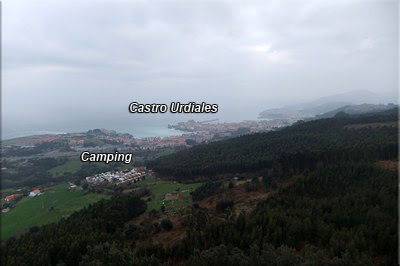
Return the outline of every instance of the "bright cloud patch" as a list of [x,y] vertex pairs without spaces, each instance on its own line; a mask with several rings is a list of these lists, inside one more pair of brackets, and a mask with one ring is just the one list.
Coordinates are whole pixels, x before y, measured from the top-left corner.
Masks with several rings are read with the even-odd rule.
[[257,52],[259,52],[266,53],[270,51],[271,47],[271,45],[255,45],[257,46],[253,46],[252,49],[253,50]]

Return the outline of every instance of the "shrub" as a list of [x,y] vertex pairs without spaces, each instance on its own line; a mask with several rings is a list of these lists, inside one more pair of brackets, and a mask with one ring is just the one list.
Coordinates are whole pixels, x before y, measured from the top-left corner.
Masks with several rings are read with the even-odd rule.
[[169,219],[163,219],[161,222],[161,226],[164,230],[169,231],[173,228],[173,224],[171,220]]

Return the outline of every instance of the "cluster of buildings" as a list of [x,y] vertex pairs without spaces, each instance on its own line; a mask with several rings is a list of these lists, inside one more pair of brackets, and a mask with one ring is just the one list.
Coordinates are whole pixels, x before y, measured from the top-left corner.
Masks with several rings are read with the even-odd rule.
[[189,120],[185,122],[181,122],[175,125],[170,125],[167,127],[187,132],[191,132],[193,134],[185,134],[182,136],[186,139],[191,139],[197,142],[207,142],[214,139],[239,136],[246,134],[262,132],[267,131],[286,126],[290,125],[292,123],[290,121],[283,119],[274,119],[272,120],[246,120],[241,122],[219,123],[215,122],[218,120],[205,121],[201,121]]
[[138,139],[137,138],[136,142],[139,147],[143,149],[148,149],[153,150],[161,148],[179,146],[186,146],[186,140],[185,136],[177,135],[179,136],[159,137],[150,137]]
[[284,119],[274,119],[272,120],[247,120],[240,122],[232,122],[216,123],[216,120],[208,121],[201,121],[189,120],[185,122],[181,122],[175,125],[169,125],[169,128],[173,128],[179,130],[189,132],[208,132],[212,133],[229,132],[233,132],[238,130],[242,128],[246,128],[252,133],[269,130],[289,125],[291,123]]
[[12,207],[21,199],[25,196],[23,195],[28,195],[28,197],[34,197],[43,194],[39,188],[35,188],[27,194],[27,192],[26,190],[18,189],[15,191],[18,193],[15,193],[8,195],[4,197],[4,200],[1,205],[2,210],[0,211],[3,213],[7,213],[10,209]]
[[[22,193],[15,193],[13,194],[8,195],[3,199],[7,202],[9,202],[22,198],[23,196],[23,194]],[[29,191],[28,197],[34,197],[43,194],[39,188],[34,188],[30,193]],[[18,189],[17,192],[19,191],[20,192],[21,190],[22,189]]]
[[91,176],[89,176],[85,178],[88,183],[94,185],[96,185],[104,183],[121,183],[129,181],[132,182],[137,182],[145,178],[146,172],[144,171],[136,171],[135,169],[131,169],[133,170],[127,171],[107,172],[98,174]]
[[[221,123],[216,120],[202,121],[189,120],[185,122],[181,122],[175,125],[167,126],[186,133],[179,135],[164,137],[158,137],[136,138],[129,134],[118,133],[114,131],[99,129],[90,130],[87,132],[37,136],[25,142],[20,146],[24,148],[32,148],[36,145],[47,142],[53,142],[62,141],[68,143],[69,147],[78,152],[84,151],[97,152],[113,151],[117,149],[118,151],[153,150],[170,147],[190,146],[201,143],[207,143],[211,141],[253,133],[267,131],[290,125],[292,121],[281,119],[274,119],[270,120],[248,120],[240,122],[225,122]],[[6,150],[16,148],[12,145],[3,147]]]

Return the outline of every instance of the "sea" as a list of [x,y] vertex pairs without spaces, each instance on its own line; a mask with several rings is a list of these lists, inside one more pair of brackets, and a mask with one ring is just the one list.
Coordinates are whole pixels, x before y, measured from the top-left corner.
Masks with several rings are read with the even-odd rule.
[[220,113],[214,114],[177,114],[169,115],[165,114],[127,115],[113,115],[98,117],[91,117],[77,116],[71,117],[67,116],[63,117],[57,117],[57,119],[47,119],[42,117],[37,119],[3,119],[1,130],[1,139],[4,140],[15,138],[35,135],[58,134],[81,132],[86,132],[92,129],[101,129],[114,130],[119,133],[130,133],[134,138],[157,137],[163,137],[183,134],[184,132],[177,130],[168,128],[168,125],[172,125],[180,122],[184,122],[192,119],[198,121],[202,121],[218,119],[218,122],[237,122],[245,120],[257,120],[257,112],[246,113],[242,111],[238,113],[230,112],[225,112],[229,115],[224,115]]
[[[99,127],[103,129],[114,130],[119,133],[128,133],[132,135],[137,138],[156,137],[164,137],[169,136],[180,135],[185,132],[177,130],[168,128],[167,126],[159,126],[153,125],[155,126],[143,126],[135,127],[130,129],[124,128],[119,129],[117,128]],[[86,128],[78,129],[80,128],[75,128],[70,130],[57,131],[35,130],[3,130],[1,133],[1,139],[5,140],[22,137],[37,135],[47,135],[60,134],[80,132],[86,132],[90,129],[95,129],[93,128]],[[99,128],[98,126],[94,128]]]

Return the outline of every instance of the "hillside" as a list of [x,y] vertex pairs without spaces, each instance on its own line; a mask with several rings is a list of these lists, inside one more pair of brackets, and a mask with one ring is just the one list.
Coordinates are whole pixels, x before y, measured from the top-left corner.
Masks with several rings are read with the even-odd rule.
[[241,137],[196,147],[154,160],[151,165],[160,175],[186,181],[201,179],[207,180],[191,193],[194,204],[181,210],[174,215],[155,210],[145,212],[158,196],[151,201],[139,200],[136,193],[123,193],[108,200],[103,200],[88,207],[55,224],[47,225],[16,238],[12,238],[1,246],[1,258],[4,265],[19,265],[30,264],[34,255],[36,265],[109,265],[113,264],[124,265],[276,265],[395,265],[397,260],[398,220],[397,213],[398,179],[398,110],[394,109],[376,114],[330,118],[301,123],[278,131]]
[[68,184],[63,183],[45,189],[44,194],[33,198],[26,197],[16,204],[9,212],[1,214],[2,225],[1,228],[1,240],[9,239],[8,238],[24,231],[28,231],[29,228],[59,221],[60,219],[68,217],[72,213],[104,198],[109,198],[109,196],[100,194],[90,193],[86,193],[82,190],[72,191],[68,190]]
[[150,163],[149,167],[161,175],[174,177],[180,180],[189,180],[207,177],[214,177],[222,174],[235,175],[248,172],[258,172],[262,175],[265,170],[270,174],[280,174],[282,168],[289,168],[295,171],[300,171],[310,167],[315,167],[316,161],[331,161],[350,156],[355,160],[373,160],[379,156],[392,157],[397,154],[397,133],[398,129],[396,125],[383,127],[378,129],[363,128],[357,131],[348,129],[351,124],[384,123],[390,121],[398,121],[398,109],[392,109],[381,113],[340,118],[325,119],[302,123],[276,131],[266,133],[244,136],[224,141],[217,142],[206,145],[199,145],[183,151],[159,158]]
[[369,113],[380,112],[391,109],[396,108],[396,105],[392,104],[386,104],[388,105],[380,104],[361,104],[359,105],[347,105],[320,115],[316,115],[314,119],[320,119],[329,118],[333,117],[339,113],[343,113],[351,115],[362,114]]
[[296,118],[300,119],[309,118],[329,112],[347,105],[358,105],[367,103],[374,104],[397,103],[397,96],[395,92],[378,94],[365,90],[358,90],[345,93],[327,96],[314,100],[302,103],[284,106],[285,107],[268,109],[260,113],[258,117],[265,119],[281,119]]

